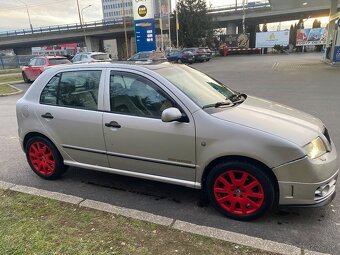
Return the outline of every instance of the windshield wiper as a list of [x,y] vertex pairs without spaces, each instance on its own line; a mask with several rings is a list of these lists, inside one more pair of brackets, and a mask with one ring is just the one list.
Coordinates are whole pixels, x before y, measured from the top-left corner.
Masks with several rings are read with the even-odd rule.
[[233,104],[230,102],[218,102],[214,104],[210,104],[203,106],[202,110],[203,109],[209,108],[213,107],[218,108],[222,106],[228,106]]
[[231,103],[239,103],[243,102],[246,97],[246,95],[245,94],[237,93],[235,94],[234,94],[227,98],[229,100],[233,102]]

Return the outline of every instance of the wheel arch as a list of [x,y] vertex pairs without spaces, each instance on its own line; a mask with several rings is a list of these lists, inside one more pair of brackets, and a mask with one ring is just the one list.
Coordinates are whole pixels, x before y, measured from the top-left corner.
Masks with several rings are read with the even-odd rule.
[[57,148],[57,147],[54,142],[45,135],[41,133],[37,132],[30,132],[26,134],[23,141],[23,148],[26,152],[26,147],[29,140],[30,139],[33,137],[42,137],[46,139],[50,142]]
[[227,156],[222,156],[217,158],[213,160],[205,167],[201,180],[201,187],[204,192],[205,192],[206,188],[206,181],[209,174],[212,168],[218,164],[227,161],[237,161],[249,163],[254,164],[261,168],[265,173],[273,182],[276,193],[275,200],[276,204],[278,202],[280,194],[278,181],[276,176],[272,170],[265,164],[258,160],[249,157],[236,155],[229,155]]

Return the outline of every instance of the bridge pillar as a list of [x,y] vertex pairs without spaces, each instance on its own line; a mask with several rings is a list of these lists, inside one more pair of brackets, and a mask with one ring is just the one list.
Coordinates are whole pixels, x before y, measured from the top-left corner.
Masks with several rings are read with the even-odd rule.
[[227,29],[226,34],[228,35],[232,34],[236,34],[236,27],[237,27],[235,23],[231,22],[228,22],[227,25]]
[[94,52],[103,51],[104,49],[103,44],[103,40],[100,39],[95,37],[86,37],[86,42],[87,51],[90,52]]
[[249,24],[247,27],[247,31],[250,35],[249,36],[249,47],[251,48],[255,48],[256,40],[256,25],[254,24]]
[[32,49],[30,48],[14,48],[13,50],[16,55],[32,55]]

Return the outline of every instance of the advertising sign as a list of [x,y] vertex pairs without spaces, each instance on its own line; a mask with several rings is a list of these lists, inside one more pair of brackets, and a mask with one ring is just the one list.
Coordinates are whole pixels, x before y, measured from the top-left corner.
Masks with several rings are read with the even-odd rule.
[[144,51],[148,51],[155,50],[156,46],[155,33],[154,8],[154,0],[133,0],[133,7],[134,25],[135,29],[136,47],[137,52]]
[[157,18],[161,17],[161,22],[163,31],[164,30],[168,30],[169,28],[169,18],[171,7],[171,5],[170,0],[154,0],[154,6],[155,18]]
[[223,44],[229,48],[249,48],[249,34],[232,34],[228,35],[221,35],[220,37],[222,45]]
[[134,20],[153,19],[154,17],[154,0],[133,0],[133,14]]
[[137,52],[144,51],[150,51],[155,50],[156,46],[155,33],[155,23],[154,19],[148,19],[144,20],[140,20],[134,21],[135,26],[135,30],[136,42]]
[[327,32],[326,28],[310,28],[308,29],[298,29],[297,32],[296,46],[319,45],[323,45],[326,44],[327,36]]
[[256,48],[271,48],[275,46],[273,45],[278,45],[285,46],[289,45],[289,31],[277,31],[275,32],[262,32],[256,33]]
[[335,46],[334,50],[333,61],[333,62],[338,63],[340,62],[340,46]]

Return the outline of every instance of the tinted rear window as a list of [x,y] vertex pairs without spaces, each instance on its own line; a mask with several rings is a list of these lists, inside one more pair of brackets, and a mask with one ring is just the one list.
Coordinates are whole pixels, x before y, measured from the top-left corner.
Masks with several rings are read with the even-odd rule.
[[59,59],[49,59],[49,64],[52,65],[67,64],[71,63],[68,59],[64,58],[66,59],[62,58],[57,58]]
[[95,54],[97,55],[93,55],[90,57],[96,60],[110,60],[109,55],[107,54]]

